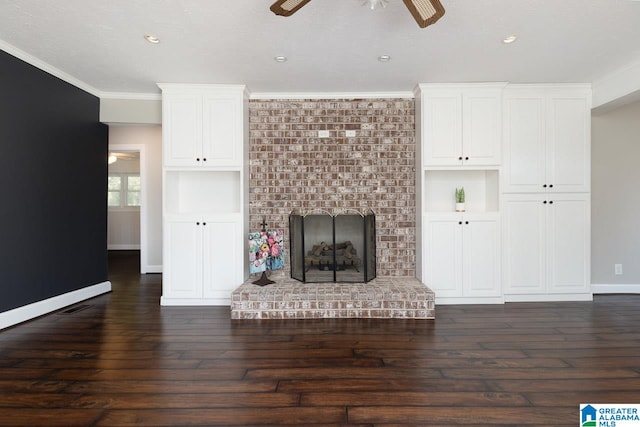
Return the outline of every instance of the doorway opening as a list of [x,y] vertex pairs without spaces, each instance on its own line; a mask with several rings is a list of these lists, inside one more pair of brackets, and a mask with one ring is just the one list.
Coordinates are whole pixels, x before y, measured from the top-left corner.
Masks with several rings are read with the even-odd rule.
[[110,147],[108,165],[107,206],[108,217],[107,224],[107,250],[112,251],[141,251],[141,223],[142,191],[141,154],[140,150],[128,149],[114,146]]

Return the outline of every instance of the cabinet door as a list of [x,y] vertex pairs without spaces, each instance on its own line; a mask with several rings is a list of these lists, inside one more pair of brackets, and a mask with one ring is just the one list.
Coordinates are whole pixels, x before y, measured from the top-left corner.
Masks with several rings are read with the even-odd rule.
[[552,192],[588,192],[590,187],[590,108],[587,101],[584,97],[578,98],[551,96],[548,102],[547,129],[547,168],[545,185],[553,185]]
[[537,294],[546,292],[545,276],[546,244],[546,218],[547,204],[542,203],[546,200],[544,194],[534,194],[524,195],[519,194],[504,196],[502,206],[503,242],[502,246],[503,258],[502,268],[503,274],[503,285],[505,294]]
[[163,296],[167,298],[202,298],[202,226],[197,224],[199,222],[192,220],[167,221],[165,228],[163,287]]
[[454,220],[455,215],[430,215],[425,218],[424,224],[425,232],[425,248],[423,269],[425,278],[425,284],[434,290],[437,297],[457,297],[462,296],[462,232],[461,217]]
[[242,117],[242,98],[237,96],[206,95],[204,99],[203,148],[203,164],[210,167],[215,166],[242,166],[242,132],[243,128]]
[[548,292],[553,293],[581,293],[590,292],[590,204],[588,195],[580,194],[555,194],[548,197],[550,202],[546,207],[548,219],[548,266],[547,270]]
[[203,228],[204,232],[203,253],[203,284],[205,298],[217,299],[221,303],[229,303],[232,291],[242,284],[244,263],[242,242],[246,241],[241,236],[239,221],[235,220],[224,221],[207,219]]
[[452,91],[439,91],[435,93],[429,93],[424,97],[423,114],[423,160],[425,166],[462,165],[462,99],[460,91],[450,90]]
[[202,99],[200,95],[186,94],[163,95],[163,125],[163,157],[165,166],[195,166],[201,164],[202,152]]
[[499,165],[501,161],[501,136],[502,132],[501,125],[502,117],[500,92],[493,90],[491,91],[473,91],[465,92],[462,103],[463,107],[463,146],[462,153],[464,165]]
[[493,216],[489,217],[478,215],[465,215],[463,227],[463,296],[501,296],[501,289],[499,271],[499,221]]
[[543,96],[530,96],[526,97],[506,98],[504,104],[504,122],[503,191],[512,193],[523,192],[537,192],[544,191],[542,186],[545,182],[545,154],[544,100]]

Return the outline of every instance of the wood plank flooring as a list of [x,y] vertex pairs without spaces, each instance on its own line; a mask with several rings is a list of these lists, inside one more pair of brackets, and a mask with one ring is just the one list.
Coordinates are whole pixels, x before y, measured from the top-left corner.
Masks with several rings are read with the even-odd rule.
[[578,426],[580,403],[640,403],[640,295],[596,296],[594,302],[437,306],[435,321],[423,320],[349,319],[230,321],[228,307],[159,307],[161,275],[139,275],[137,253],[110,253],[110,277],[114,292],[75,305],[82,308],[66,315],[63,310],[0,332],[0,425],[122,426],[243,425],[453,426],[457,425]]

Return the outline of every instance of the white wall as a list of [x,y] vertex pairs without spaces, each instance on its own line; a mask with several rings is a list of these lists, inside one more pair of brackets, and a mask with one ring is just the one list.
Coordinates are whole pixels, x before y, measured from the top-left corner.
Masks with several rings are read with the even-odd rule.
[[[640,101],[592,117],[592,289],[594,293],[611,292],[640,292],[640,227],[637,222],[640,212],[640,193],[638,189],[640,182]],[[622,264],[623,275],[614,275],[614,264]]]
[[125,123],[145,125],[161,124],[162,117],[161,113],[162,105],[160,98],[156,99],[130,99],[108,98],[102,97],[100,103],[100,121],[104,123]]
[[109,151],[140,151],[140,171],[142,188],[140,218],[141,273],[158,273],[162,271],[162,139],[160,126],[143,126],[118,125],[110,124],[109,129]]

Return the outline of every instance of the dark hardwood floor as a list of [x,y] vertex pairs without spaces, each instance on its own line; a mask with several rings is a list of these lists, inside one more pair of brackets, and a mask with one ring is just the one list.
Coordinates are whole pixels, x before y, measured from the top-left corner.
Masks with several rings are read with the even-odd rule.
[[367,319],[264,321],[230,321],[228,307],[160,307],[161,275],[139,276],[137,253],[110,253],[110,276],[113,292],[0,332],[0,425],[118,426],[123,425],[337,425],[388,426],[406,424],[426,426],[489,425],[575,426],[579,424],[579,403],[640,403],[640,295],[597,296],[593,302],[436,306],[436,321]]

